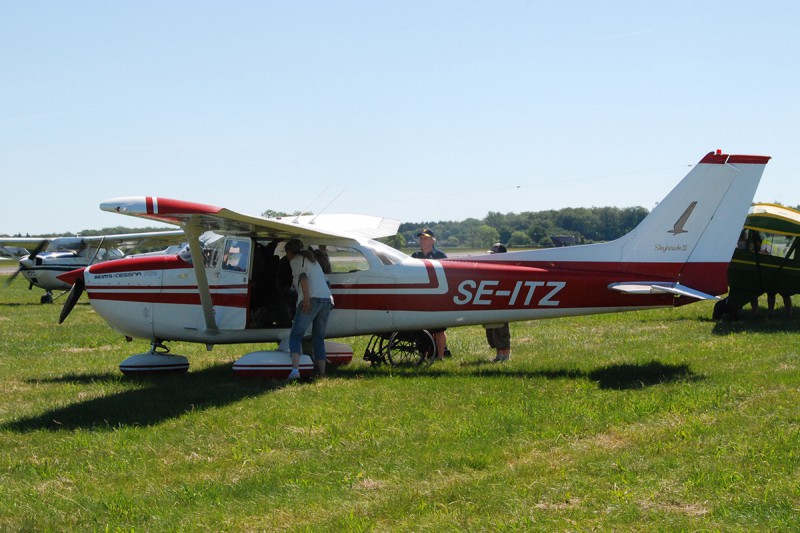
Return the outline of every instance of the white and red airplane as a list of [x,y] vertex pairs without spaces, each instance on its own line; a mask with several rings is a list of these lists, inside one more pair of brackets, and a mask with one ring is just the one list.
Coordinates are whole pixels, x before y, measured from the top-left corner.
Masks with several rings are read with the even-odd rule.
[[[52,291],[69,291],[72,285],[58,279],[61,274],[96,263],[126,257],[124,250],[143,245],[152,246],[176,245],[186,240],[181,230],[164,231],[92,236],[62,237],[32,237],[22,238],[0,237],[0,253],[18,260],[19,266],[6,283],[10,284],[20,273],[29,281],[29,289],[36,286],[46,291],[40,300],[41,304],[52,303],[54,299]],[[14,250],[20,247],[34,251],[20,255]]]
[[[189,341],[208,345],[282,341],[288,337],[290,323],[277,311],[282,302],[274,286],[279,266],[273,247],[264,247],[267,242],[299,237],[307,245],[325,248],[331,260],[330,282],[336,303],[327,327],[328,338],[604,313],[674,306],[715,297],[727,291],[726,271],[746,215],[769,156],[728,155],[718,151],[707,154],[632,232],[612,242],[569,247],[472,256],[463,259],[417,260],[372,239],[396,234],[398,221],[359,215],[325,215],[265,219],[203,204],[153,197],[118,198],[100,204],[103,210],[175,224],[186,233],[189,245],[177,255],[116,260],[94,265],[61,277],[76,284],[62,314],[62,321],[84,287],[95,311],[125,336],[150,339],[151,351],[131,357],[120,366],[124,372],[182,370],[189,367],[185,357],[160,352],[165,341]],[[249,353],[233,365],[235,371],[282,377],[289,372],[289,353],[268,350]],[[300,374],[311,373],[311,361],[305,355]]]

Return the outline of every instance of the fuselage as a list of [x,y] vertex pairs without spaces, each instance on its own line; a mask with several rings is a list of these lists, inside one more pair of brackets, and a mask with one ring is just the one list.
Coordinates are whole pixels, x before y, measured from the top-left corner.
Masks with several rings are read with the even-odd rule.
[[[609,284],[621,281],[675,281],[683,264],[649,263],[626,272],[620,263],[573,261],[557,264],[550,261],[534,261],[531,252],[489,257],[442,260],[416,260],[372,241],[340,248],[329,246],[333,271],[328,275],[335,303],[327,328],[328,338],[406,330],[486,324],[584,314],[621,311],[673,305],[675,297],[662,294],[632,296],[609,290]],[[258,289],[274,282],[278,271],[252,259],[240,262],[235,269],[226,267],[223,260],[210,261],[206,268],[217,330],[211,332],[205,325],[194,267],[185,254],[156,257],[132,258],[92,265],[83,273],[86,287],[93,308],[117,330],[129,336],[160,340],[179,340],[213,344],[279,341],[287,336],[291,321],[282,320],[273,311],[278,293]],[[222,247],[204,255],[220,257],[235,239],[241,249],[241,238],[228,239]],[[724,277],[724,266],[706,265],[718,277]],[[271,256],[269,263],[279,264],[279,256]]]

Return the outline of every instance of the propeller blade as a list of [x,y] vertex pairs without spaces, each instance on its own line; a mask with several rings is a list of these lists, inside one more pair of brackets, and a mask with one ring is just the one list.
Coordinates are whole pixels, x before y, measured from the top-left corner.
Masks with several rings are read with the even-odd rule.
[[72,310],[82,294],[85,288],[83,276],[76,279],[71,288],[63,306],[59,319],[59,324],[63,323]]
[[20,273],[22,271],[22,267],[19,267],[6,281],[6,285],[9,286],[13,281]]
[[[43,241],[38,243],[36,247],[27,257],[32,261],[34,261],[36,257],[49,243],[48,241]],[[6,281],[6,285],[9,286],[13,281],[21,272],[23,269],[22,263],[20,266]]]
[[43,241],[39,243],[38,243],[35,249],[29,254],[28,258],[32,260],[34,260],[39,253],[43,251],[46,246],[48,246],[49,242],[47,241]]

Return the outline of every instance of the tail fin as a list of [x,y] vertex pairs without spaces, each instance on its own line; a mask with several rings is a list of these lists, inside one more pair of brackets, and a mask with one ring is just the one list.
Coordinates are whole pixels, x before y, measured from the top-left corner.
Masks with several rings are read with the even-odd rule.
[[719,152],[706,155],[673,190],[653,210],[633,231],[615,242],[622,247],[622,262],[728,262],[730,258],[769,156],[724,155]]
[[769,156],[729,155],[718,151],[707,154],[632,232],[614,241],[605,243],[507,254],[512,257],[497,258],[488,255],[487,260],[521,260],[579,269],[591,268],[630,274],[630,279],[619,279],[629,283],[637,278],[655,281],[671,281],[704,293],[721,294],[727,292],[726,272],[746,216]]

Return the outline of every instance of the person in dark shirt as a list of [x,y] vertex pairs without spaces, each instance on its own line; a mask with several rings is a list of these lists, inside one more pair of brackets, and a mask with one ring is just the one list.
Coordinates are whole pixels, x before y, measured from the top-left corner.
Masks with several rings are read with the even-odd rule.
[[447,257],[447,255],[435,246],[436,240],[434,233],[430,229],[426,228],[417,234],[420,249],[413,253],[411,257],[423,259],[442,259]]
[[[412,254],[412,258],[425,259],[442,259],[448,256],[435,246],[436,241],[435,234],[429,228],[425,228],[417,234],[420,249]],[[436,358],[440,360],[444,358],[447,352],[446,345],[446,339],[445,328],[441,329],[433,329],[429,330],[433,336],[435,341],[437,352]]]

